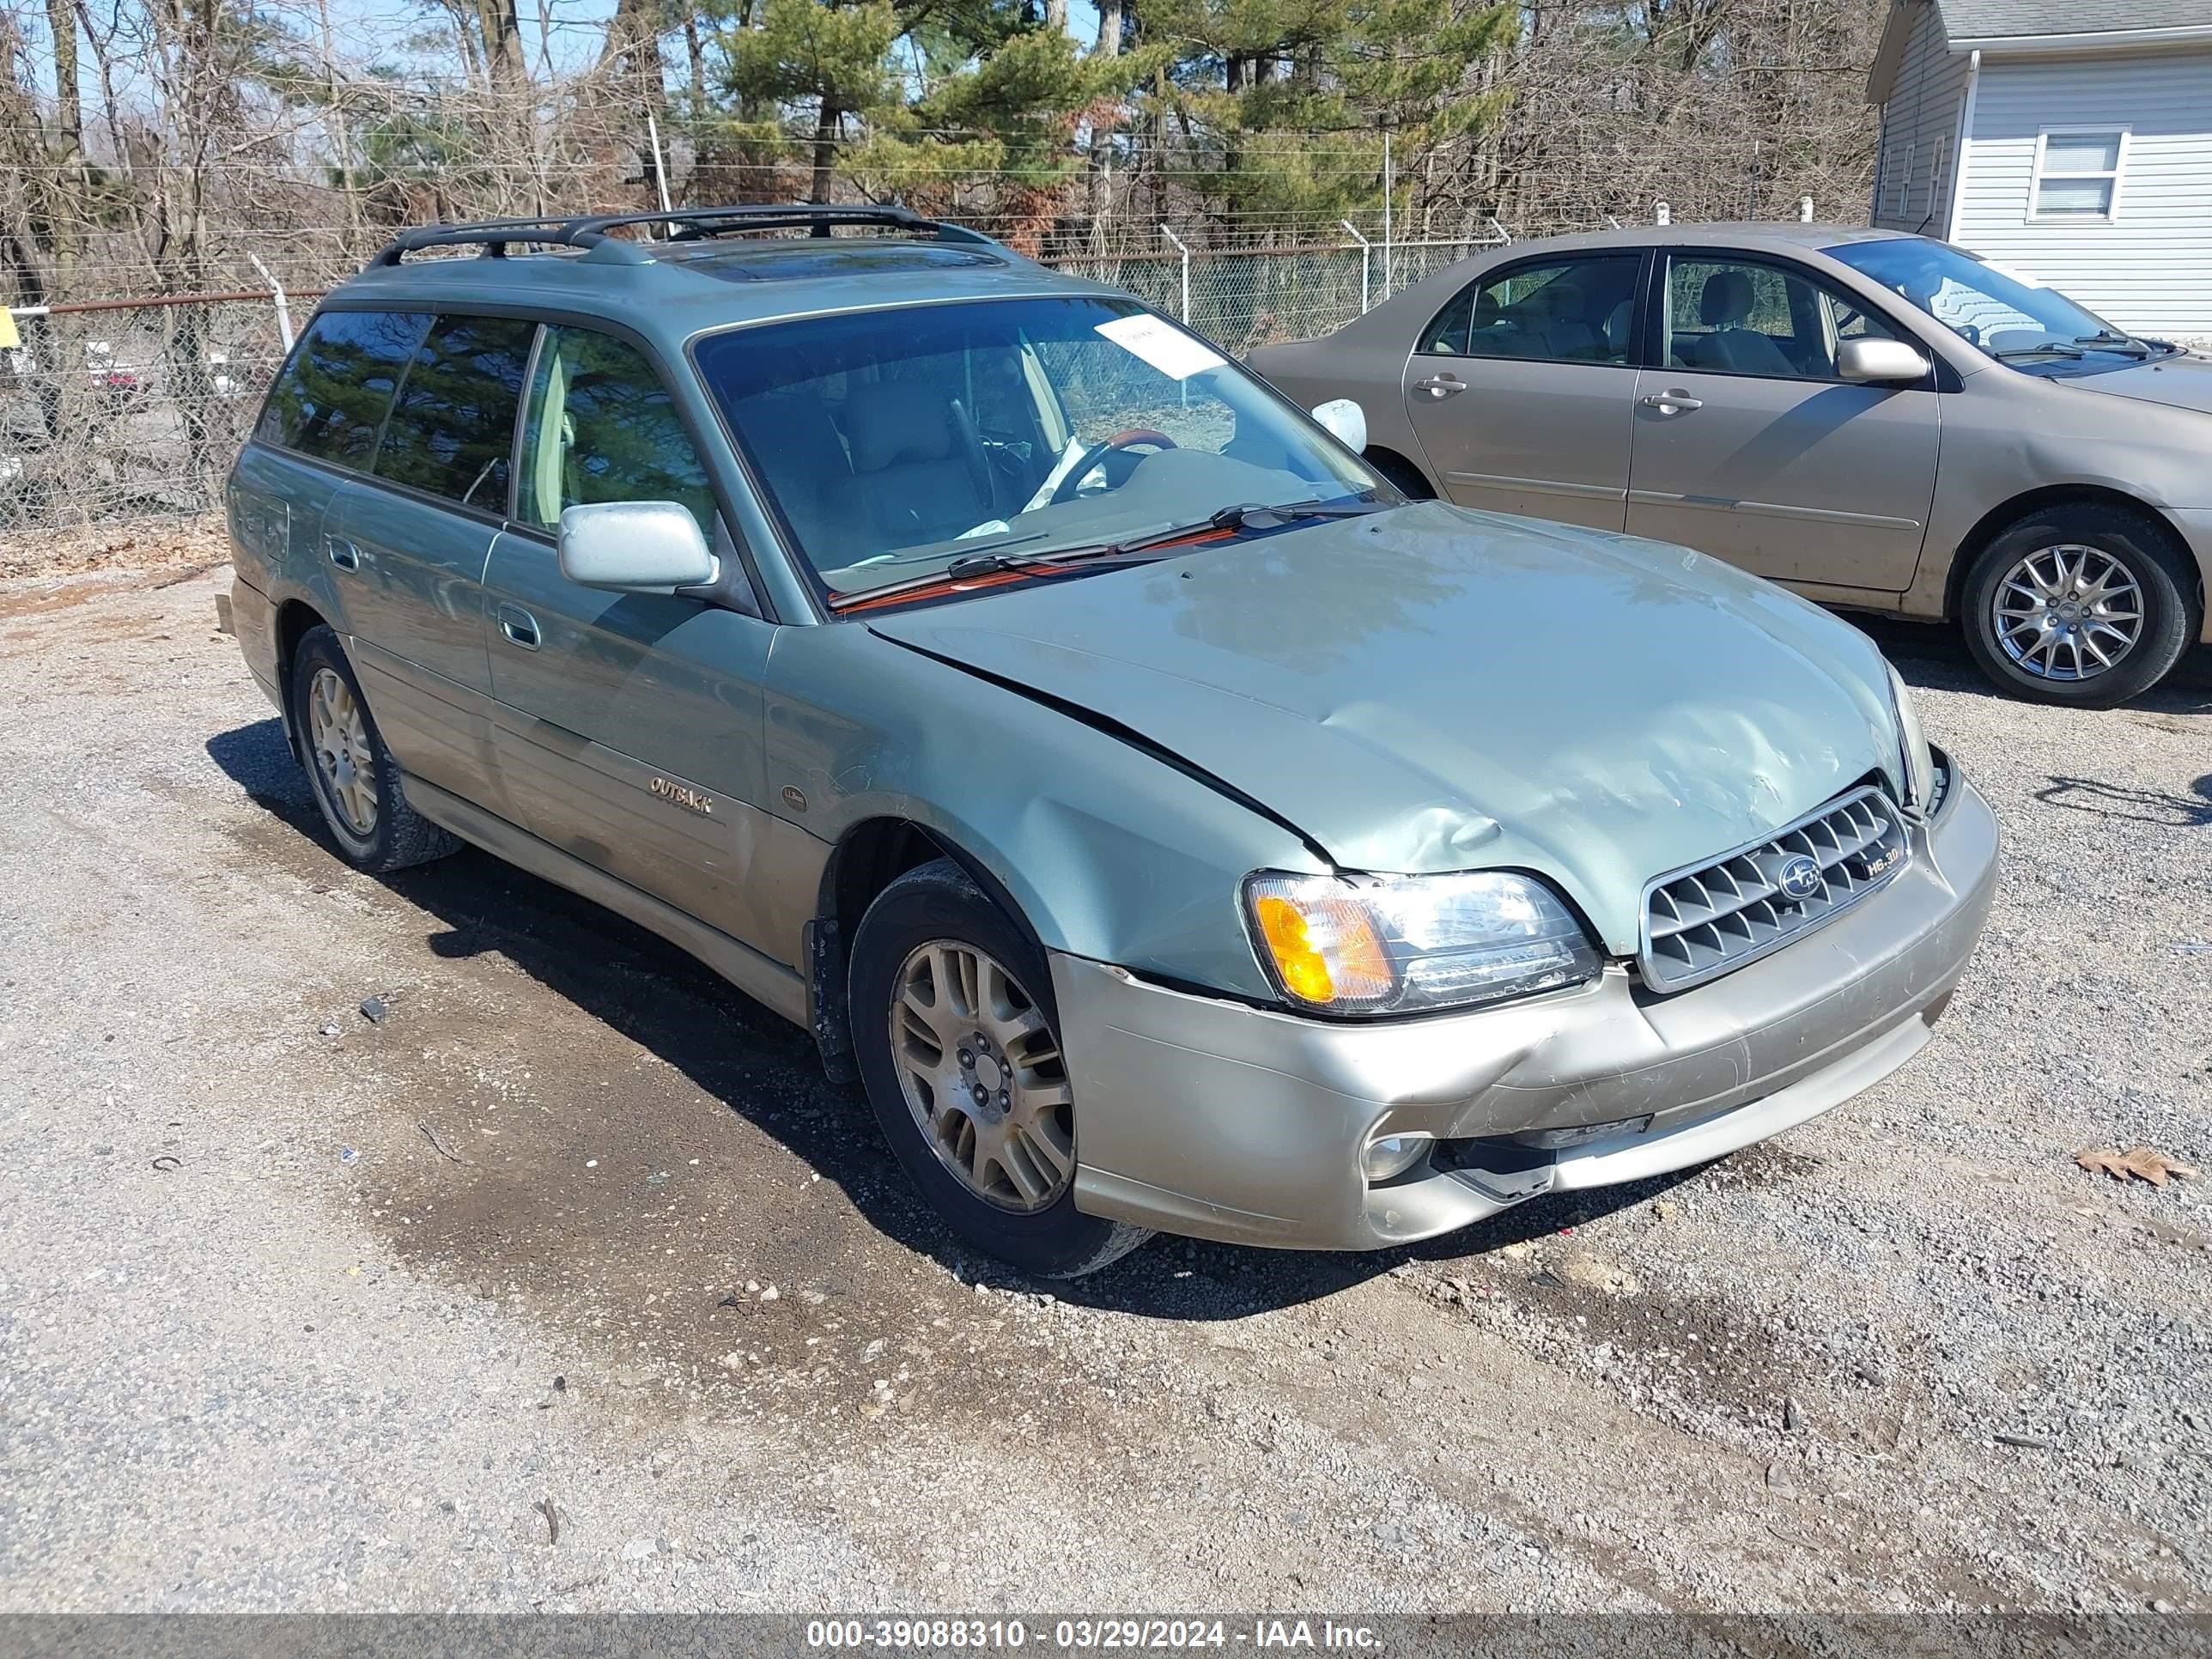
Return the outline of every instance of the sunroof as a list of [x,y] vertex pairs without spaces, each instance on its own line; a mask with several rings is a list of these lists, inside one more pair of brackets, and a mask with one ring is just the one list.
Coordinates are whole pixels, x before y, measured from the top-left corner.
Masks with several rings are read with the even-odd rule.
[[851,238],[810,238],[778,240],[720,241],[704,244],[678,254],[687,266],[729,281],[754,282],[858,276],[907,270],[981,268],[1004,264],[1004,259],[981,247]]

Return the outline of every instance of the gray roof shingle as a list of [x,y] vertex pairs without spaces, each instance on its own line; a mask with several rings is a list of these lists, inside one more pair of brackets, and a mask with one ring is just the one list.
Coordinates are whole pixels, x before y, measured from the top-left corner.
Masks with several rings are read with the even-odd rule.
[[1937,0],[1947,34],[1952,42],[1981,39],[2124,32],[2212,27],[2212,0],[2127,0],[2118,5],[2112,0]]

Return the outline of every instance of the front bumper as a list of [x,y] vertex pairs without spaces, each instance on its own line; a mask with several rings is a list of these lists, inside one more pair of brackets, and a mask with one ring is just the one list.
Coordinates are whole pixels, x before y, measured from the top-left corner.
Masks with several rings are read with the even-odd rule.
[[[1420,1239],[1468,1224],[1541,1193],[1643,1178],[1717,1158],[1832,1108],[1898,1068],[1924,1044],[1981,933],[1994,890],[1998,841],[1995,816],[1979,793],[1957,775],[1934,825],[1912,830],[1913,858],[1881,892],[1773,955],[1686,992],[1656,997],[1616,966],[1589,987],[1493,1009],[1383,1024],[1326,1022],[1165,988],[1113,966],[1060,954],[1051,959],[1063,1041],[1080,1111],[1075,1200],[1080,1211],[1201,1237],[1286,1248],[1373,1249]],[[1370,1188],[1361,1170],[1363,1149],[1377,1136],[1419,1132],[1437,1138],[1437,1155],[1394,1182]]]

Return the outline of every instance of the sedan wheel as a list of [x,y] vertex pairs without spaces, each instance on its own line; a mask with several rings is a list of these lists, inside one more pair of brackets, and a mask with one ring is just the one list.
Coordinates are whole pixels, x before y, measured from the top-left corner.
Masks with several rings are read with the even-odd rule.
[[2157,683],[2175,665],[2202,625],[2194,565],[2168,526],[2148,513],[2107,502],[2058,502],[2023,515],[1981,548],[1966,574],[1960,598],[1960,616],[1968,647],[1991,680],[2016,696],[2079,707],[2106,707],[2127,700]]
[[2081,544],[2062,544],[2037,550],[2018,561],[2000,583],[1993,604],[1994,630],[2003,650],[2024,672],[2052,680],[2086,681],[2111,670],[2134,650],[2142,635],[2144,618],[2142,587],[2123,563],[2100,549]]
[[1056,1038],[1028,993],[1000,962],[972,945],[939,939],[914,949],[899,972],[890,1018],[892,1042],[906,1104],[938,1158],[975,1196],[1010,1212],[1028,1212],[1046,1209],[1066,1190],[1074,1175],[1073,1096]]

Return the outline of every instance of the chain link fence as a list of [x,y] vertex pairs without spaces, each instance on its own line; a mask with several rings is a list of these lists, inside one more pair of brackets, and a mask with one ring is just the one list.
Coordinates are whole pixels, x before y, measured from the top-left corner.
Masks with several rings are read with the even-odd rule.
[[[317,296],[246,291],[155,301],[106,301],[17,315],[22,346],[0,356],[0,543],[148,519],[198,517],[219,509],[222,478],[246,437],[285,349],[284,331],[293,320],[304,324]],[[1409,283],[1504,238],[1415,241],[1385,245],[1348,226],[1340,242],[1307,240],[1285,246],[1094,255],[1048,252],[1047,264],[1131,292],[1240,356],[1263,343],[1328,333]]]

